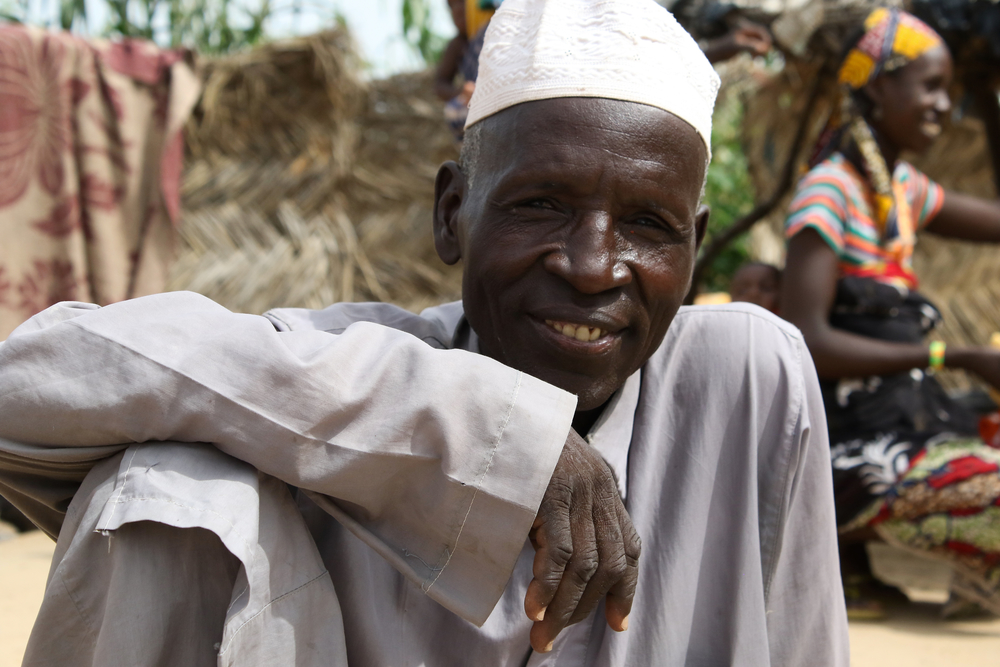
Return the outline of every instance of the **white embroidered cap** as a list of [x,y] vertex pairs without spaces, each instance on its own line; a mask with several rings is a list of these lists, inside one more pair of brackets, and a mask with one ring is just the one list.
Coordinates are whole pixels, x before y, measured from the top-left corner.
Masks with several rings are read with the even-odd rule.
[[677,22],[671,14],[653,0],[505,0],[490,21],[480,58],[478,79],[470,103],[466,128],[510,106],[529,101],[566,97],[595,97],[635,102],[661,108],[688,122],[701,136],[710,152],[713,108],[721,80],[692,37]]

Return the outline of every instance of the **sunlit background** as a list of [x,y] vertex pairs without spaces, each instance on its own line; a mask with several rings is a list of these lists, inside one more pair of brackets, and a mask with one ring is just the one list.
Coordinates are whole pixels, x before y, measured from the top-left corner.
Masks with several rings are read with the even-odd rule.
[[[49,27],[70,27],[79,34],[89,36],[117,36],[132,28],[136,36],[152,37],[160,46],[184,45],[205,52],[230,50],[267,39],[314,33],[343,21],[348,25],[358,42],[370,76],[376,77],[425,67],[425,60],[418,45],[421,31],[430,38],[429,49],[439,49],[455,32],[445,0],[22,0],[0,0],[0,11],[6,18]],[[404,4],[412,20],[408,31],[404,31]],[[231,41],[225,42],[226,31],[234,33]],[[123,13],[128,23],[120,21]]]

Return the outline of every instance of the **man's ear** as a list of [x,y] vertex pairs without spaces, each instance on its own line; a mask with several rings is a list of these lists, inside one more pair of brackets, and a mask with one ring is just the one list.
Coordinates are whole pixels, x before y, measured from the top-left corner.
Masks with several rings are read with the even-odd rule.
[[696,214],[696,251],[700,248],[707,232],[707,228],[710,215],[710,207],[704,204],[701,204]]
[[461,247],[458,229],[459,213],[466,189],[466,181],[465,176],[458,164],[452,160],[441,164],[435,180],[435,200],[433,222],[435,247],[440,258],[445,264],[453,265],[461,259]]

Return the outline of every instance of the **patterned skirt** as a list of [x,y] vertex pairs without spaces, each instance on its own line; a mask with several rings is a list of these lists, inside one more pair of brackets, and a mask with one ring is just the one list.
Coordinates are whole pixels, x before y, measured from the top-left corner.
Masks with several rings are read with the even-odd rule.
[[865,487],[874,500],[841,527],[841,533],[869,526],[890,544],[948,562],[953,568],[952,592],[1000,616],[1000,452],[978,438],[941,434],[914,448],[911,443],[887,433],[867,442],[841,443],[832,449],[835,477],[849,476]]

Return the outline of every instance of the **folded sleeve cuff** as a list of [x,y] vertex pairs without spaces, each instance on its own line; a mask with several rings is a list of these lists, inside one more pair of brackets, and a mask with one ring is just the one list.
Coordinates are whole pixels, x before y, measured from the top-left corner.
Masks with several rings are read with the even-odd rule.
[[519,372],[504,425],[498,437],[485,473],[472,501],[449,559],[438,575],[425,589],[428,595],[457,614],[479,626],[485,622],[502,594],[527,537],[570,430],[577,403],[575,396],[523,373]]

